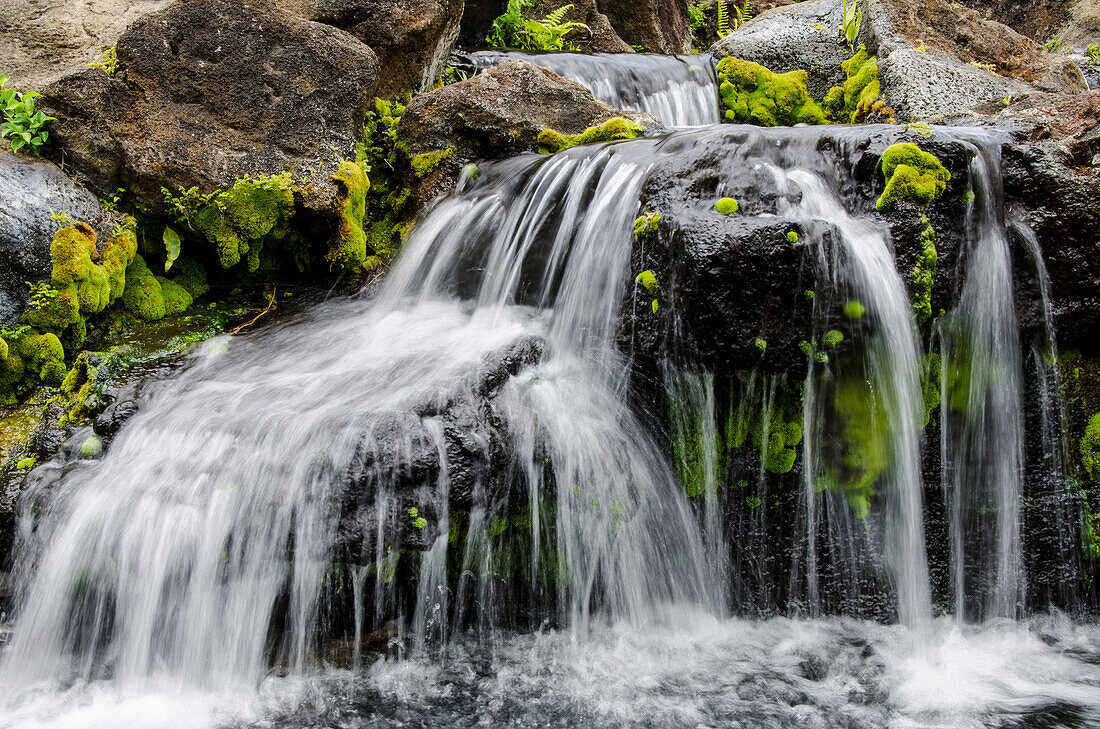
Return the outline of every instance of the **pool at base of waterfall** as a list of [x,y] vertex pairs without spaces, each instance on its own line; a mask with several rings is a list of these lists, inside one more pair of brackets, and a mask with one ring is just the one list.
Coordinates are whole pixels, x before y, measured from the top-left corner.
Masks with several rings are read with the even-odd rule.
[[491,641],[454,642],[443,657],[402,659],[365,657],[360,672],[331,668],[296,677],[268,677],[258,688],[200,695],[154,681],[128,690],[103,682],[35,692],[12,711],[0,726],[69,729],[180,727],[387,729],[394,727],[649,728],[658,729],[972,728],[1025,729],[1083,728],[1100,726],[1100,627],[1079,625],[1061,616],[1037,618],[1027,623],[991,623],[979,628],[938,620],[930,637],[920,641],[904,628],[848,619],[717,620],[703,615],[682,615],[670,626],[634,628],[612,625],[596,627],[580,641],[568,632],[498,635]]

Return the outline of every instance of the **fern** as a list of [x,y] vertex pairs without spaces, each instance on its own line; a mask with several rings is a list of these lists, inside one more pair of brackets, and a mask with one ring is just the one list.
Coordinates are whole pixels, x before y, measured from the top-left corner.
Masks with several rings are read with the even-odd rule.
[[575,44],[566,42],[565,37],[578,30],[591,32],[586,24],[578,22],[566,22],[565,17],[574,6],[571,4],[560,7],[550,12],[541,20],[530,19],[524,14],[533,3],[529,0],[509,0],[506,12],[494,20],[487,42],[491,47],[510,48],[532,51],[563,50],[568,45],[569,49],[575,49]]
[[733,12],[732,17],[726,0],[715,0],[717,26],[716,30],[719,38],[725,37],[739,28],[750,19],[752,11],[748,0],[745,0],[744,6],[733,5]]
[[717,26],[717,33],[720,38],[727,36],[732,30],[729,24],[729,15],[726,0],[716,0]]

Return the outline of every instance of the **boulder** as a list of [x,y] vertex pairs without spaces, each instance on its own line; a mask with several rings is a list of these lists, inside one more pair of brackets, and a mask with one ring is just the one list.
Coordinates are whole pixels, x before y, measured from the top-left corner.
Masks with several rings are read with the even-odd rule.
[[304,18],[346,30],[373,49],[378,56],[379,76],[375,92],[381,98],[396,98],[405,93],[426,91],[440,78],[459,33],[459,25],[463,15],[464,0],[278,0],[280,6]]
[[115,43],[130,23],[146,14],[163,10],[172,0],[96,0],[90,3],[83,0],[0,0],[0,56],[3,60],[2,72],[11,79],[13,85],[22,90],[39,90],[68,74],[80,70],[101,59],[105,51]]
[[51,213],[66,214],[73,220],[81,220],[97,228],[102,240],[108,240],[111,226],[101,205],[94,195],[68,178],[54,165],[25,156],[0,150],[0,326],[13,325],[29,300],[28,282],[35,282],[48,278],[51,270],[50,243],[60,224],[51,219]]
[[[608,17],[598,5],[597,0],[578,0],[564,17],[566,21],[579,22],[588,26],[589,32],[586,37],[582,32],[577,35],[576,44],[579,49],[593,52],[616,53],[627,53],[632,51],[631,45],[620,36]],[[536,0],[528,13],[531,17],[542,18],[552,11],[566,4],[560,0]]]
[[667,54],[677,54],[690,52],[692,43],[691,29],[686,0],[599,0],[598,7],[607,17],[619,37],[632,46],[639,46],[646,51]]
[[125,186],[139,204],[154,205],[162,199],[161,188],[175,189],[196,186],[206,192],[232,184],[237,177],[289,170],[298,180],[308,174],[320,183],[313,203],[326,206],[336,193],[328,178],[342,157],[351,156],[379,74],[376,53],[349,33],[323,24],[308,21],[269,5],[240,3],[233,0],[181,0],[165,11],[140,18],[118,39],[119,69],[113,78],[98,69],[86,69],[46,88],[40,106],[58,120],[51,125],[55,149],[63,149],[65,161],[92,190],[102,193]]
[[645,113],[613,109],[595,99],[587,88],[525,61],[511,60],[464,81],[438,89],[413,99],[402,116],[398,132],[412,154],[422,154],[455,148],[455,159],[488,158],[537,149],[537,136],[546,128],[565,134],[576,134],[616,116],[626,117],[649,126],[657,126],[657,121]]

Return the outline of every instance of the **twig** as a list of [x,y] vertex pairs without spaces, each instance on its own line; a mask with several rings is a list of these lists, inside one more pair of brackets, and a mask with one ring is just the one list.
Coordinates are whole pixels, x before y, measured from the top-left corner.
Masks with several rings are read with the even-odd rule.
[[274,302],[276,294],[276,288],[274,285],[271,296],[266,308],[249,321],[239,326],[228,332],[229,335],[233,335],[237,334],[243,329],[252,325],[264,315],[271,311],[274,307]]

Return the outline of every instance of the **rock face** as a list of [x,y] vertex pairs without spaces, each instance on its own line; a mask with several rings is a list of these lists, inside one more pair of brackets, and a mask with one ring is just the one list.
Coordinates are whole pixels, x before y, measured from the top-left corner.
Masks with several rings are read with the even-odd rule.
[[960,0],[962,4],[980,13],[984,17],[1003,23],[1019,33],[1027,36],[1040,43],[1044,43],[1050,38],[1065,28],[1070,19],[1075,5],[1085,3],[1072,0]]
[[113,79],[98,69],[86,69],[47,88],[40,106],[58,119],[53,125],[54,147],[64,149],[65,159],[93,190],[102,192],[125,186],[140,203],[153,204],[161,199],[161,189],[197,186],[204,190],[229,185],[240,176],[289,170],[299,179],[307,169],[323,181],[341,157],[350,155],[379,73],[375,52],[344,31],[302,19],[271,6],[242,4],[233,0],[182,0],[165,12],[144,17],[129,28],[118,41],[119,70]]
[[463,0],[279,0],[280,6],[304,18],[346,30],[373,49],[377,53],[380,70],[375,94],[383,98],[394,98],[408,91],[418,92],[428,90],[443,72],[447,58],[458,37],[460,22],[463,16]]
[[3,61],[2,72],[10,78],[14,86],[23,90],[39,90],[69,73],[80,70],[100,59],[105,51],[115,43],[129,24],[143,15],[163,10],[172,0],[97,0],[90,2],[79,0],[0,0],[0,57]]
[[598,7],[607,17],[620,38],[632,46],[637,45],[650,52],[677,54],[690,51],[692,38],[686,0],[599,0]]
[[403,114],[398,131],[413,155],[455,148],[459,158],[494,157],[516,152],[535,150],[539,133],[546,128],[566,134],[575,134],[618,115],[656,126],[656,121],[646,114],[613,109],[596,100],[587,88],[527,62],[515,60],[506,62],[460,83],[441,88],[413,99]]
[[50,275],[50,242],[60,225],[51,219],[51,212],[66,213],[74,220],[82,220],[99,229],[100,237],[107,241],[109,228],[102,207],[96,197],[69,179],[56,166],[0,150],[0,327],[14,323],[29,299],[27,283],[42,280]]

